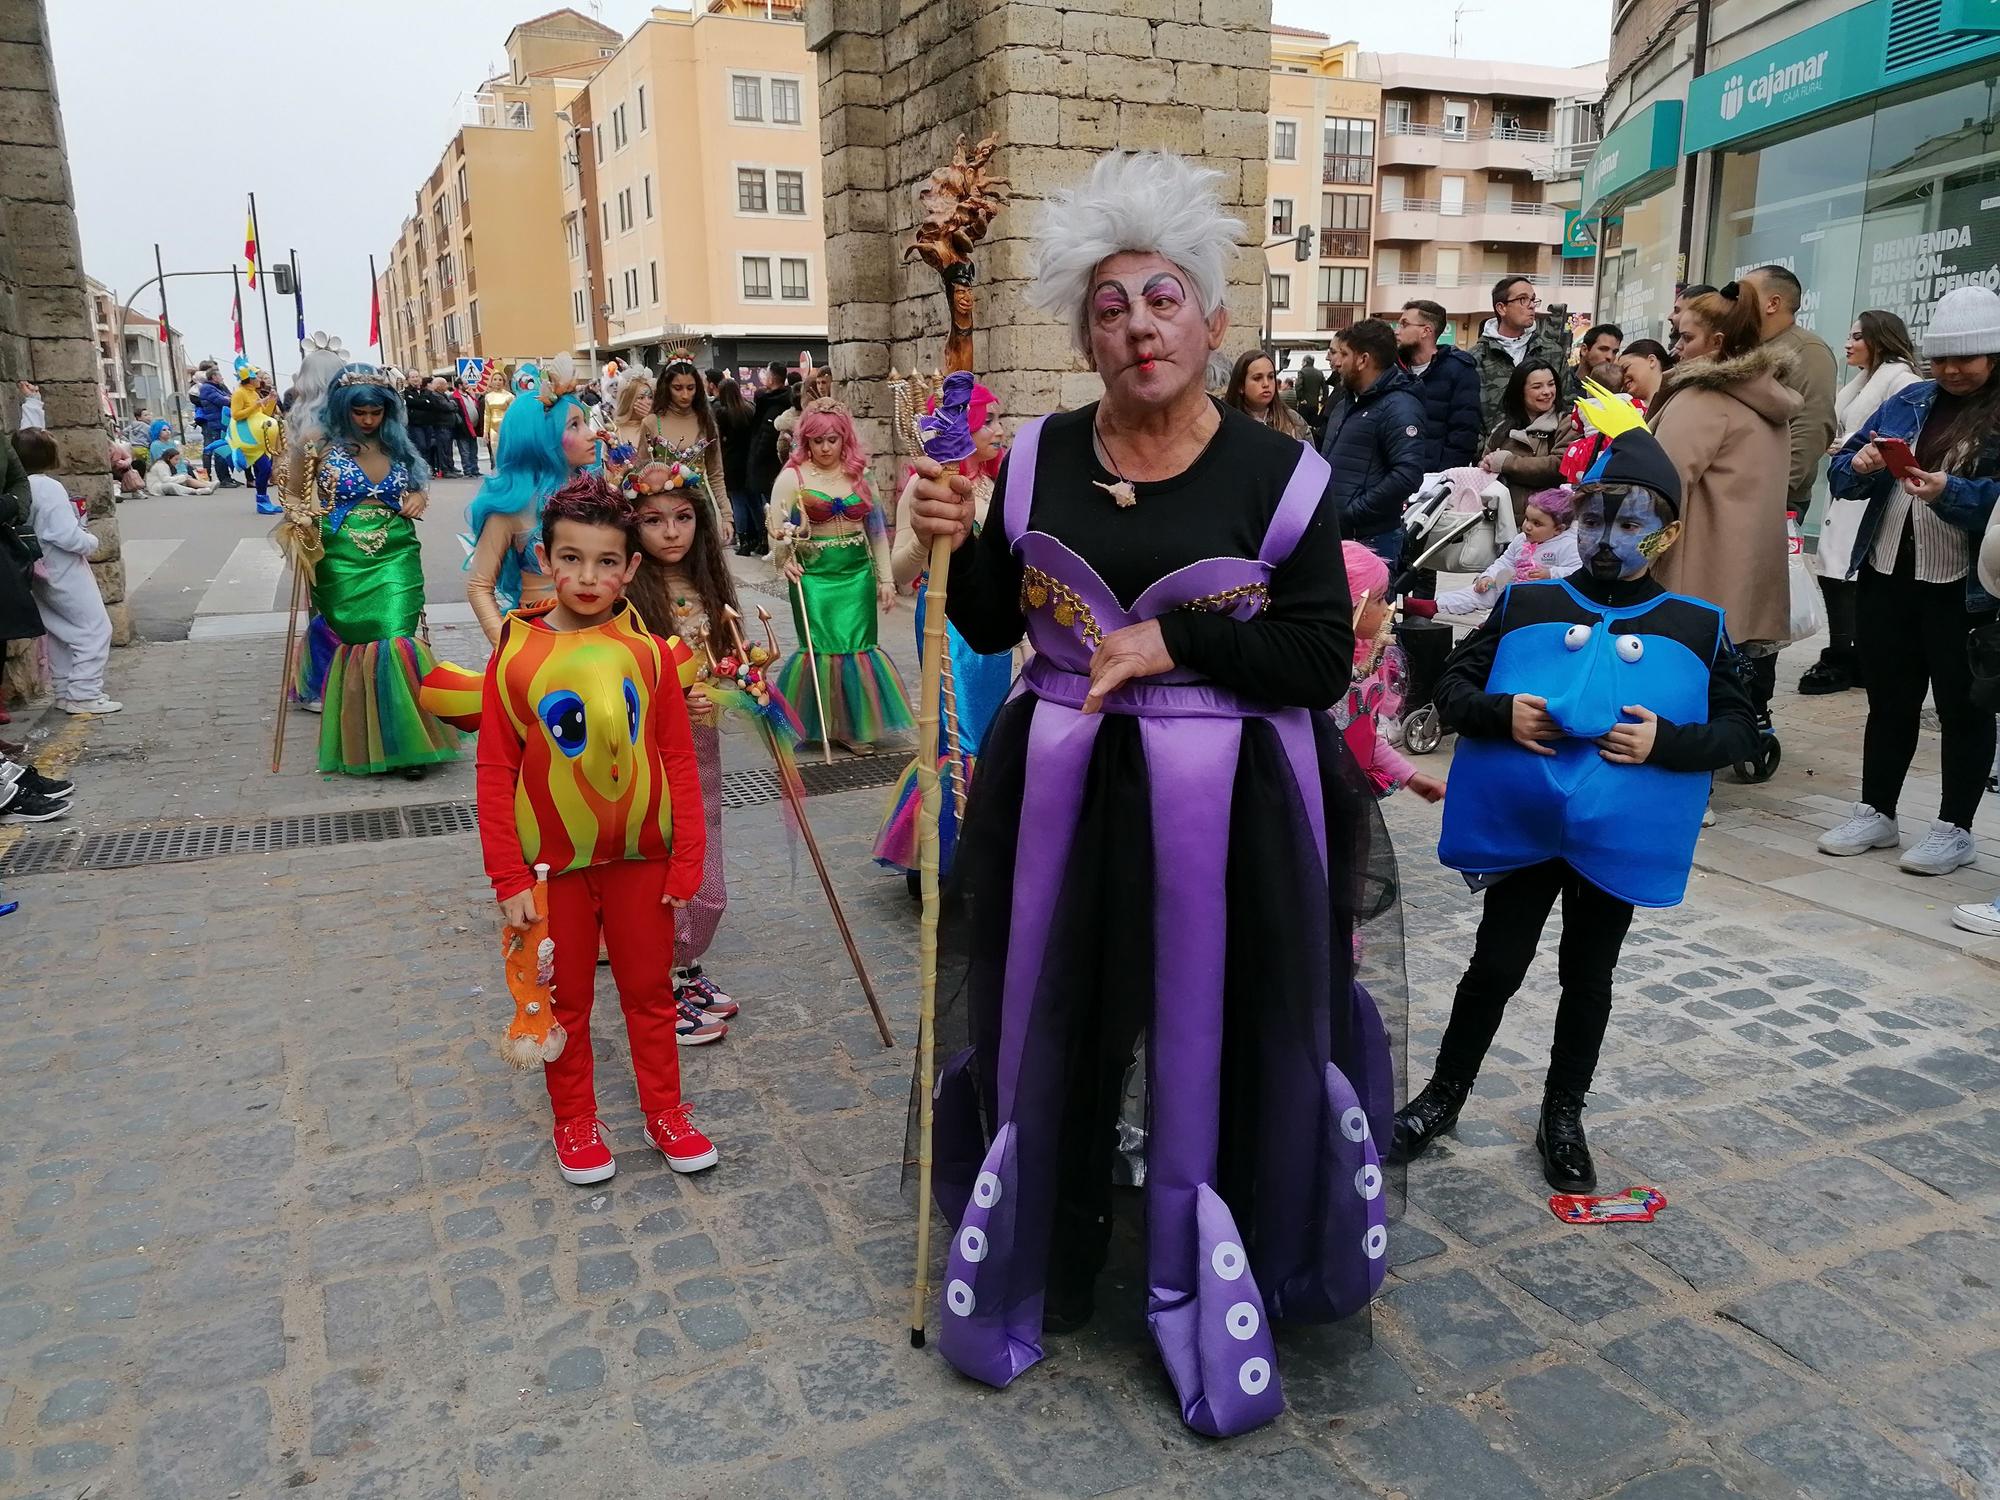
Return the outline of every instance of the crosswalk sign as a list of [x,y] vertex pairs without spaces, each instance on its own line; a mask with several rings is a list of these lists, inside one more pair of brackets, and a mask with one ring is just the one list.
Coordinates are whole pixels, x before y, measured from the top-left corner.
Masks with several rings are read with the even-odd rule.
[[467,387],[478,387],[484,382],[487,362],[484,358],[470,357],[459,357],[456,361],[457,376]]

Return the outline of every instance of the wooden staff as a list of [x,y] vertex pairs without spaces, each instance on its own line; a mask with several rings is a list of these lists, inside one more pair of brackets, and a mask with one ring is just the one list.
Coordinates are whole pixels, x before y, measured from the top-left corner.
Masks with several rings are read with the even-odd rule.
[[[774,761],[782,794],[792,811],[854,971],[885,1048],[896,1043],[831,880],[825,861],[809,824],[800,787],[788,776],[777,752],[774,729],[760,718],[759,723]],[[725,606],[725,617],[735,641],[739,660],[750,660],[737,612]],[[771,640],[773,661],[776,656],[776,644],[769,613],[760,606],[759,615]],[[711,672],[715,672],[716,658],[706,632],[701,637],[704,652],[709,660]]]
[[[318,460],[316,451],[310,447],[299,462],[302,478],[303,496],[296,491],[285,495],[287,516],[279,525],[278,532],[292,531],[291,545],[285,547],[293,572],[293,583],[287,614],[287,640],[282,662],[271,765],[272,774],[280,773],[284,746],[284,731],[298,647],[298,618],[309,588],[304,538],[296,533],[303,524],[298,506],[309,512],[312,524],[316,526],[316,475]],[[293,466],[287,463],[286,477],[291,477]]]
[[[942,810],[938,770],[939,710],[947,645],[945,628],[952,543],[941,535],[932,542],[928,573],[920,690],[917,778],[920,795],[919,830],[920,921],[918,1083],[919,1122],[917,1232],[910,1340],[913,1348],[924,1347],[930,1287],[929,1269],[932,1196],[932,1150],[939,895],[939,822]],[[973,371],[972,249],[983,239],[1004,201],[1005,180],[986,173],[998,139],[989,135],[968,153],[965,137],[959,137],[952,163],[934,172],[921,199],[926,214],[904,258],[920,257],[942,276],[950,324],[943,368],[948,373]]]

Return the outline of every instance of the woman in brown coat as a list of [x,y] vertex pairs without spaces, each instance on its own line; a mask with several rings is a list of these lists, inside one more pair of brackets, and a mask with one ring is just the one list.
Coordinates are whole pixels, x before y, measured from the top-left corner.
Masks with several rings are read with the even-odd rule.
[[[1681,357],[1663,381],[1661,395],[1648,418],[1659,443],[1675,463],[1684,483],[1681,541],[1657,564],[1653,575],[1667,588],[1723,607],[1730,639],[1751,658],[1772,655],[1790,636],[1790,617],[1786,509],[1790,454],[1789,423],[1802,401],[1781,383],[1785,356],[1760,346],[1755,302],[1709,291],[1683,304]],[[1761,713],[1768,708],[1769,691],[1754,696]]]
[[1501,417],[1487,438],[1481,467],[1501,478],[1510,491],[1515,529],[1520,525],[1529,497],[1562,483],[1560,468],[1562,454],[1580,434],[1573,413],[1560,399],[1560,379],[1554,365],[1534,358],[1519,364],[1503,392]]

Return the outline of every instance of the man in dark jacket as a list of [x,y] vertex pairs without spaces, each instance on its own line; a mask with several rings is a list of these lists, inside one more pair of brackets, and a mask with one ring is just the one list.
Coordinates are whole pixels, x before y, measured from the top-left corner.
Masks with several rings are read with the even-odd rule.
[[1395,330],[1385,320],[1366,319],[1336,333],[1332,360],[1338,377],[1320,450],[1333,469],[1328,495],[1339,504],[1342,536],[1365,544],[1393,568],[1398,565],[1404,538],[1401,514],[1423,477],[1423,410],[1408,376],[1398,364]]
[[214,446],[225,436],[230,410],[230,392],[220,384],[218,368],[210,361],[201,366],[200,382],[194,396],[195,420],[202,433],[204,450],[215,454],[216,477],[220,488],[239,487],[232,473],[226,442],[219,450]]
[[1438,339],[1447,323],[1447,311],[1435,301],[1415,300],[1405,303],[1396,330],[1398,353],[1424,411],[1423,446],[1425,473],[1476,464],[1481,455],[1482,423],[1478,369],[1470,355],[1456,348],[1439,345]]
[[1545,315],[1538,315],[1539,298],[1529,277],[1516,274],[1503,276],[1493,286],[1491,297],[1494,315],[1487,320],[1471,352],[1479,373],[1483,435],[1492,431],[1502,416],[1502,396],[1516,368],[1528,360],[1546,360],[1568,384],[1570,338],[1565,307],[1551,307]]
[[787,378],[795,373],[779,362],[772,362],[767,369],[765,389],[755,397],[748,471],[748,479],[761,504],[768,505],[771,492],[782,466],[779,456],[779,435],[775,426],[776,419],[793,404],[793,388]]

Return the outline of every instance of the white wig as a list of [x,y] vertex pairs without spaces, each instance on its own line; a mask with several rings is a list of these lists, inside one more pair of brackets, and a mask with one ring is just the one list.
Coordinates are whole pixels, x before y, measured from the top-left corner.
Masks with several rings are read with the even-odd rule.
[[327,401],[334,379],[349,361],[349,356],[336,340],[325,344],[319,343],[327,336],[315,333],[313,345],[302,358],[293,385],[295,395],[291,408],[285,415],[284,432],[288,456],[301,457],[309,445],[325,440],[324,419]]
[[[1088,298],[1096,269],[1107,259],[1122,252],[1157,253],[1181,269],[1205,320],[1224,305],[1228,264],[1246,228],[1242,221],[1223,213],[1216,191],[1221,174],[1168,152],[1113,152],[1100,158],[1079,186],[1054,192],[1046,205],[1035,252],[1035,275],[1027,296],[1032,306],[1070,320],[1077,351],[1089,354]],[[1210,357],[1209,384],[1227,379],[1228,360],[1218,352]]]

